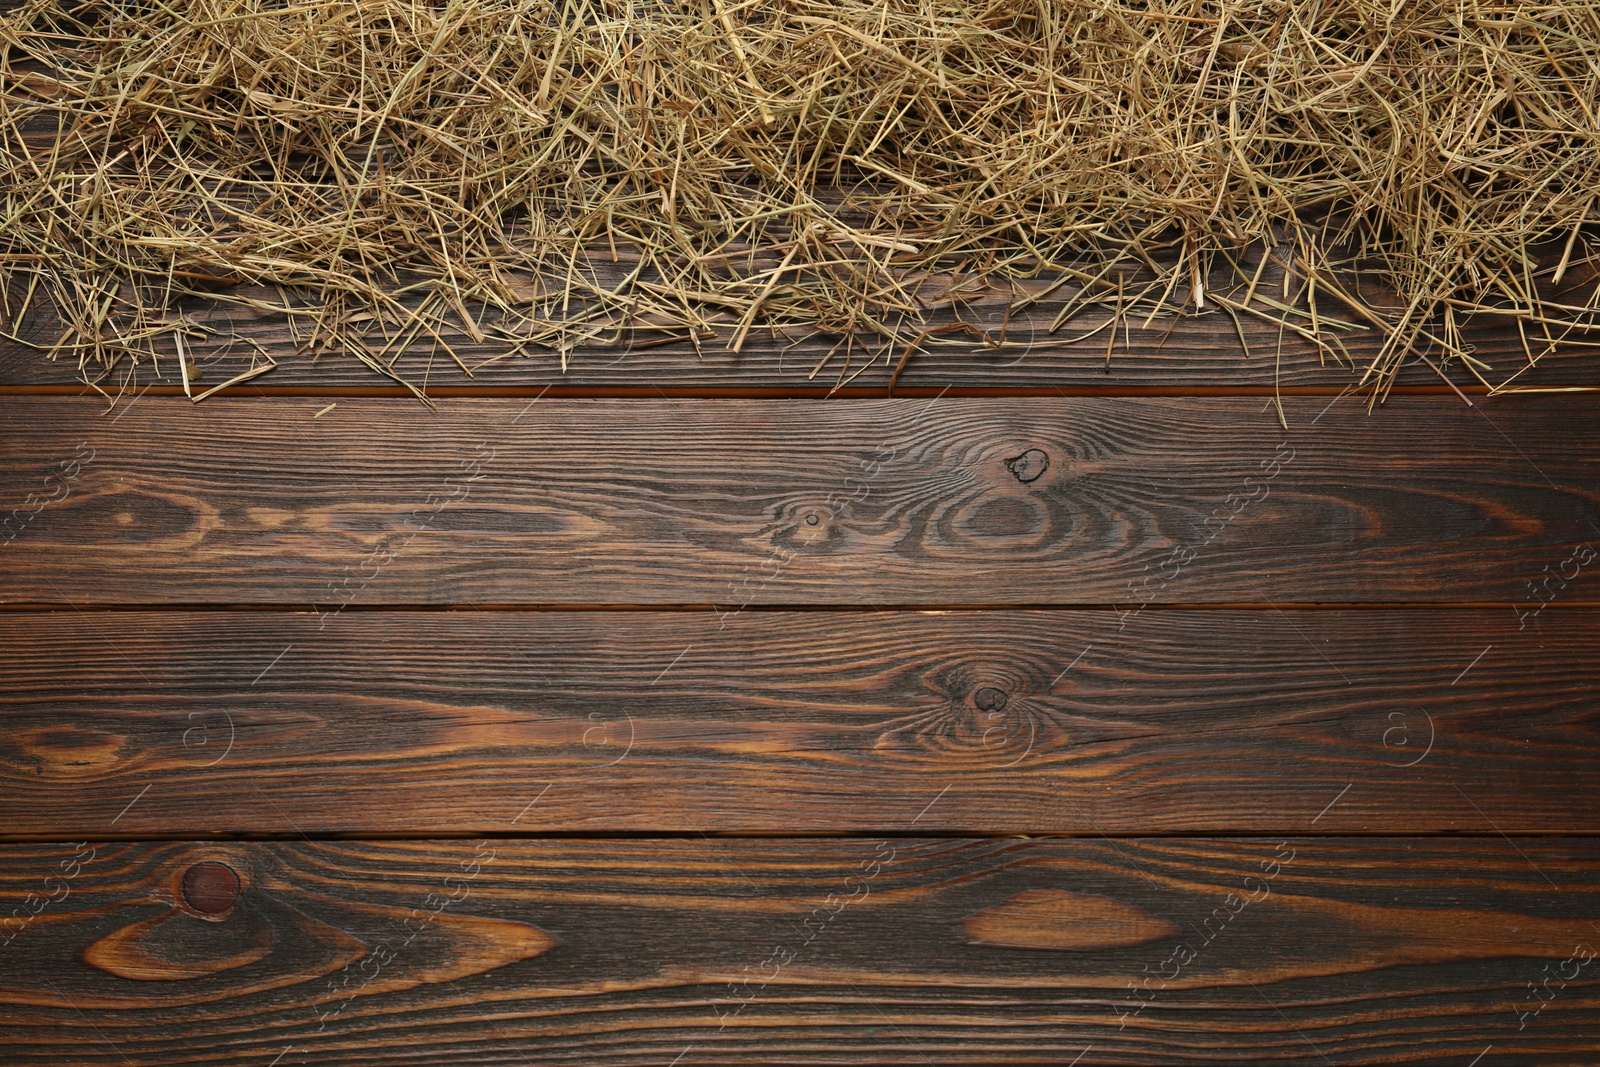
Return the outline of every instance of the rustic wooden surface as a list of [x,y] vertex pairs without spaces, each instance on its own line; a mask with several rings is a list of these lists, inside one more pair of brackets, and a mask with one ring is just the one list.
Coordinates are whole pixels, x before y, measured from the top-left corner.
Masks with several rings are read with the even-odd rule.
[[[1010,394],[1064,390],[1270,392],[1276,387],[1336,391],[1356,382],[1382,346],[1382,336],[1370,329],[1331,331],[1347,361],[1247,314],[1236,322],[1214,307],[1178,321],[1129,316],[1108,347],[1110,308],[1086,307],[1052,335],[1050,327],[1068,301],[1057,293],[1019,310],[1007,310],[1048,284],[1021,280],[1014,289],[970,287],[952,305],[929,312],[931,324],[968,323],[976,333],[961,330],[928,337],[905,364],[899,389]],[[638,395],[763,390],[789,395],[824,394],[839,387],[882,393],[905,349],[852,344],[848,360],[840,336],[753,332],[743,352],[732,352],[733,326],[719,326],[696,343],[676,332],[578,348],[563,371],[559,352],[536,348],[513,354],[503,342],[479,341],[446,325],[440,335],[471,372],[470,378],[438,344],[422,345],[391,355],[394,374],[429,392],[546,388],[584,393],[615,390]],[[278,368],[234,389],[235,394],[346,392],[400,387],[343,350],[314,346],[303,325],[299,337],[282,315],[194,300],[184,310],[215,333],[186,347],[203,389],[222,383],[270,354]],[[1570,345],[1547,357],[1545,340],[1536,328],[1525,335],[1480,319],[1465,334],[1491,385],[1514,378],[1518,386],[1593,385],[1600,377],[1600,352]],[[70,386],[82,381],[74,358],[47,362],[35,348],[0,345],[0,387]],[[139,370],[135,387],[181,387],[175,358]],[[1402,369],[1398,382],[1408,388],[1448,389],[1436,371],[1418,359]],[[32,344],[48,346],[60,339],[62,329],[47,316],[34,314],[18,331]],[[114,392],[128,369],[89,375]],[[1449,378],[1464,389],[1477,384],[1472,375],[1453,367]],[[282,298],[263,288],[243,294],[268,304]],[[1375,288],[1366,294],[1379,307],[1391,300]],[[1265,292],[1275,289],[1282,272],[1272,267]]]
[[[0,709],[11,729],[0,745],[0,803],[11,835],[117,834],[601,832],[870,832],[912,819],[935,792],[942,800],[928,819],[944,831],[999,833],[1290,832],[1340,796],[1317,832],[1485,831],[1600,832],[1593,694],[1600,690],[1600,611],[1551,609],[1523,626],[1512,609],[1375,611],[920,612],[542,612],[348,613],[78,612],[0,614]],[[527,813],[505,797],[545,794]]]
[[[281,320],[231,323],[281,358],[277,371],[196,407],[147,377],[112,410],[25,348],[0,348],[0,1065],[355,1065],[867,1063],[1590,1065],[1600,1059],[1600,790],[1593,724],[1600,659],[1600,474],[1592,393],[1458,399],[1420,362],[1374,416],[1337,369],[1251,325],[1246,359],[1228,320],[1212,316],[1119,339],[1064,348],[1013,322],[1005,348],[919,352],[891,401],[882,364],[825,402],[835,369],[806,378],[827,342],[581,353],[565,377],[549,355],[497,362],[467,383],[439,352],[408,352],[400,368],[444,382],[438,411],[395,398],[343,353],[297,354]],[[1551,357],[1519,380],[1531,385],[1600,385],[1593,357]],[[1478,354],[1509,374],[1525,356],[1515,331],[1479,338]],[[242,344],[199,352],[206,386],[236,371]],[[1005,294],[985,293],[960,314],[997,332]],[[1286,430],[1270,408],[1275,378],[1285,389]]]
[[[6,847],[0,883],[7,895],[56,894],[28,925],[12,924],[0,994],[8,1064],[302,1063],[644,1064],[765,1062],[1078,1063],[1467,1063],[1491,1046],[1495,1063],[1550,1063],[1600,1025],[1594,944],[1600,943],[1600,892],[1591,875],[1600,855],[1594,842],[1312,838],[1291,833],[1266,839],[1043,841],[892,836],[764,841],[743,839],[206,843],[74,843]],[[237,873],[239,888],[194,894],[191,870],[220,863]]]
[[903,399],[822,403],[817,401],[460,399],[431,414],[383,400],[346,399],[317,419],[321,398],[207,401],[147,398],[110,416],[91,398],[13,397],[0,410],[9,464],[0,479],[0,495],[20,499],[42,485],[63,457],[85,457],[72,487],[0,557],[0,595],[7,604],[189,603],[394,606],[432,604],[964,606],[1158,603],[1507,602],[1528,597],[1527,585],[1600,530],[1600,423],[1574,414],[1596,408],[1592,397],[1509,397],[1490,413],[1450,397],[1397,397],[1375,418],[1356,399],[1286,398],[1287,431],[1253,398]]

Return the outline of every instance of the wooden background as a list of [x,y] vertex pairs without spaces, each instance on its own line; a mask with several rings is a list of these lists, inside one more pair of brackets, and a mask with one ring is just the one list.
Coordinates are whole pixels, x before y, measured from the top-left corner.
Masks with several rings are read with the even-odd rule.
[[[881,363],[826,400],[838,367],[807,377],[830,341],[769,338],[739,357],[715,343],[580,353],[565,377],[552,357],[490,361],[469,382],[438,351],[407,352],[400,367],[438,398],[432,411],[341,354],[298,355],[283,322],[229,319],[234,335],[199,353],[205,387],[238,372],[246,336],[279,358],[279,369],[194,407],[171,378],[136,382],[114,408],[20,344],[0,350],[0,714],[0,1063],[21,1065],[806,1064],[1591,1064],[1600,1059],[1600,731],[1600,446],[1596,394],[1543,392],[1463,402],[1419,362],[1376,415],[1347,390],[1353,374],[1248,323],[1249,357],[1225,317],[1154,329],[1066,348],[1044,335],[1048,304],[990,348],[939,346],[912,359],[892,398]],[[1582,354],[1548,358],[1517,380],[1538,387],[1600,384],[1600,365]],[[1511,330],[1477,337],[1479,355],[1505,376],[1526,359]],[[962,312],[997,338],[1005,294],[988,294]],[[473,364],[497,354],[460,339]]]

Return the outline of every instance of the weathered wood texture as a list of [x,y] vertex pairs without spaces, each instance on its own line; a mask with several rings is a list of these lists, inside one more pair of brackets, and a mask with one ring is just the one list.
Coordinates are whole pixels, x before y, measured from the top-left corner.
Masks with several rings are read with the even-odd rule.
[[[1271,324],[1243,315],[1238,325],[1214,308],[1181,321],[1157,320],[1144,329],[1142,314],[1117,327],[1108,363],[1106,329],[1075,344],[1063,343],[1109,321],[1109,310],[1086,309],[1053,335],[1048,330],[1067,301],[1054,295],[1008,318],[1005,304],[1043,286],[1023,282],[1014,294],[998,289],[973,291],[955,308],[933,313],[934,323],[968,322],[988,340],[961,330],[928,338],[907,362],[899,384],[907,389],[1172,388],[1344,387],[1356,383],[1383,343],[1375,330],[1332,331],[1351,359],[1347,364]],[[733,352],[731,324],[695,343],[668,335],[576,350],[563,373],[558,352],[536,347],[519,356],[504,342],[480,342],[447,327],[441,335],[474,373],[470,379],[440,345],[416,345],[393,360],[395,373],[420,386],[560,386],[572,388],[709,390],[734,388],[786,390],[829,389],[849,378],[854,387],[884,388],[905,348],[853,347],[847,364],[840,336],[754,332],[740,353]],[[218,332],[215,337],[187,345],[205,388],[248,369],[259,350],[269,353],[280,365],[253,384],[278,388],[363,388],[394,384],[341,350],[307,350],[307,340],[295,340],[283,316],[242,309],[216,310],[197,300],[189,313]],[[1600,353],[1568,345],[1526,370],[1530,355],[1544,352],[1544,340],[1485,319],[1467,332],[1477,358],[1491,366],[1483,377],[1495,385],[1517,374],[1517,385],[1600,385]],[[0,386],[72,384],[81,380],[75,360],[50,361],[36,348],[0,341]],[[35,315],[20,325],[20,335],[35,344],[53,345],[62,331],[49,317]],[[1443,386],[1440,376],[1420,360],[1412,360],[1398,380],[1408,386]],[[138,382],[180,384],[175,357],[158,368],[143,366]],[[1463,387],[1478,381],[1458,366],[1449,377]],[[839,352],[814,378],[811,373],[836,345]],[[278,298],[264,289],[255,296],[270,303]],[[126,368],[104,380],[112,386]]]
[[[931,396],[905,401],[457,400],[432,413],[412,401],[126,399],[118,409],[68,397],[0,399],[0,603],[0,705],[0,897],[0,1065],[418,1065],[802,1063],[1302,1064],[1591,1064],[1600,1059],[1600,839],[1600,823],[1592,697],[1600,688],[1600,592],[1590,592],[1600,528],[1600,433],[1589,396],[1504,398],[1470,410],[1454,397],[1397,397],[1370,419],[1358,399],[1286,398],[1287,432],[1258,398],[930,398],[940,390],[1263,388],[1275,380],[1275,331],[1250,325],[1248,360],[1224,317],[1120,336],[1107,371],[1103,334],[1067,348],[1018,321],[999,350],[930,349],[911,358],[902,384]],[[801,391],[828,341],[764,339],[740,357],[715,342],[580,354],[565,377],[552,353],[484,367],[480,386]],[[260,385],[313,393],[382,384],[343,353],[297,354],[281,320],[234,322],[283,361]],[[75,369],[3,345],[0,387],[72,383]],[[1341,389],[1353,377],[1290,341],[1279,381]],[[1600,358],[1547,359],[1525,384],[1600,383]],[[411,378],[465,385],[446,354],[416,349],[398,367]],[[199,346],[207,386],[234,373],[248,344]],[[1510,330],[1477,340],[1500,376],[1524,359]],[[716,606],[722,611],[507,611],[492,606]],[[988,292],[962,314],[997,336],[1005,294]],[[844,835],[756,840],[731,832]],[[884,387],[881,363],[853,384]],[[1402,381],[1438,385],[1417,363]]]
[[23,507],[0,561],[0,593],[8,603],[285,603],[345,606],[483,603],[916,606],[1253,602],[1513,602],[1573,556],[1574,545],[1600,534],[1600,432],[1595,399],[1546,396],[1469,409],[1453,397],[1398,397],[1376,418],[1354,400],[1286,399],[1287,432],[1257,399],[1065,398],[803,401],[457,400],[433,414],[398,400],[347,400],[317,419],[321,400],[188,402],[147,398],[110,417],[91,399],[15,397],[0,408],[0,498]]
[[333,832],[419,835],[564,831],[876,831],[909,825],[936,794],[918,829],[966,832],[1287,832],[1314,824],[1317,832],[1515,831],[1600,832],[1593,694],[1600,690],[1600,612],[1548,610],[1522,621],[1509,608],[1491,611],[1237,611],[877,613],[349,612],[324,620],[310,614],[189,612],[0,614],[0,802],[6,834],[61,835]]
[[839,840],[479,841],[90,844],[4,847],[0,894],[13,918],[0,951],[0,1062],[8,1065],[397,1064],[1016,1063],[1068,1064],[1467,1063],[1493,1045],[1493,1064],[1589,1063],[1600,1049],[1596,951],[1600,938],[1599,842],[1584,840],[1311,840],[1289,834],[1264,840],[980,840],[897,837]]

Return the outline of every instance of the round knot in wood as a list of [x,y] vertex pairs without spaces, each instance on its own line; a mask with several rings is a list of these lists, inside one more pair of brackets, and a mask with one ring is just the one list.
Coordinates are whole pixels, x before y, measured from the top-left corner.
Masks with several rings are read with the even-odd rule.
[[974,697],[977,708],[985,713],[1003,711],[1009,702],[1008,695],[1001,689],[986,686],[978,689]]
[[1006,466],[1020,483],[1029,483],[1039,478],[1048,470],[1050,463],[1049,457],[1044,451],[1037,449],[1029,449],[1018,456],[1006,461]]
[[185,873],[182,883],[182,890],[185,901],[195,910],[207,914],[217,914],[228,910],[235,902],[239,893],[240,884],[238,876],[229,866],[219,862],[207,861],[196,864]]

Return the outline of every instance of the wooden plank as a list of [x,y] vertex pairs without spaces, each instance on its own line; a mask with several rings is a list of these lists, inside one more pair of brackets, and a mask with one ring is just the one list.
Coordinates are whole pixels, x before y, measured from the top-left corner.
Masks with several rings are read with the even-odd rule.
[[[906,389],[1197,388],[1344,387],[1355,383],[1383,345],[1374,330],[1332,331],[1350,358],[1344,363],[1290,333],[1280,341],[1278,327],[1244,316],[1239,326],[1214,308],[1180,321],[1159,320],[1144,329],[1141,315],[1118,329],[1108,365],[1105,330],[1074,344],[1065,343],[1109,321],[1109,310],[1086,310],[1053,335],[1049,329],[1067,301],[1052,296],[1024,311],[1007,314],[1007,303],[1042,285],[1027,282],[1013,294],[995,288],[976,293],[959,309],[933,314],[935,324],[969,323],[988,340],[962,331],[930,337],[907,363],[899,384]],[[559,353],[538,347],[517,355],[505,343],[475,341],[463,332],[446,329],[442,336],[474,373],[464,376],[446,351],[435,345],[414,345],[392,363],[397,374],[419,385],[649,390],[830,389],[848,378],[856,388],[884,389],[904,349],[853,346],[847,368],[843,347],[823,370],[811,374],[841,339],[834,335],[752,333],[742,353],[733,353],[731,324],[695,343],[666,336],[578,349],[563,373]],[[227,381],[266,351],[280,365],[253,383],[277,389],[351,389],[394,384],[343,351],[310,351],[292,335],[284,316],[194,303],[189,314],[218,332],[213,339],[192,342],[187,349],[205,387]],[[1520,371],[1519,386],[1600,385],[1600,353],[1570,344],[1526,371],[1529,355],[1544,351],[1538,336],[1525,343],[1516,329],[1483,320],[1466,333],[1477,358],[1490,366],[1483,377],[1496,385]],[[40,350],[13,342],[0,345],[0,386],[71,385],[81,381],[75,360],[49,361]],[[62,329],[47,316],[35,316],[19,327],[19,335],[35,345],[53,345]],[[1398,380],[1408,386],[1443,386],[1438,374],[1421,360],[1412,360]],[[144,367],[139,382],[180,385],[175,355],[159,368]],[[1464,388],[1478,381],[1458,366],[1449,377]],[[255,295],[266,303],[276,298],[265,289]]]
[[1510,611],[1152,611],[1131,619],[1110,612],[814,613],[495,612],[348,612],[325,621],[307,613],[127,612],[0,615],[0,806],[4,833],[33,835],[325,833],[872,831],[894,826],[977,833],[1287,832],[1314,823],[1319,832],[1474,831],[1600,833],[1593,694],[1600,690],[1600,612],[1548,610],[1519,627]]
[[1376,417],[1353,399],[1286,398],[1287,433],[1259,399],[1061,398],[805,401],[456,400],[432,414],[408,401],[346,400],[324,413],[322,400],[205,402],[146,398],[107,418],[99,402],[67,397],[13,397],[0,407],[0,501],[15,501],[0,569],[0,595],[7,603],[292,603],[324,606],[454,604],[978,605],[1532,600],[1527,585],[1574,566],[1574,546],[1600,534],[1600,429],[1594,398],[1543,396],[1469,409],[1454,397],[1397,397]]
[[164,843],[7,846],[0,855],[0,900],[32,921],[12,920],[0,975],[0,1035],[6,1064],[472,1064],[941,1063],[1428,1063],[1466,1064],[1493,1045],[1495,1063],[1587,1062],[1599,1046],[1600,891],[1590,875],[1600,855],[1596,840],[1311,840],[1292,835],[1261,840],[964,840],[913,838],[730,840]]

